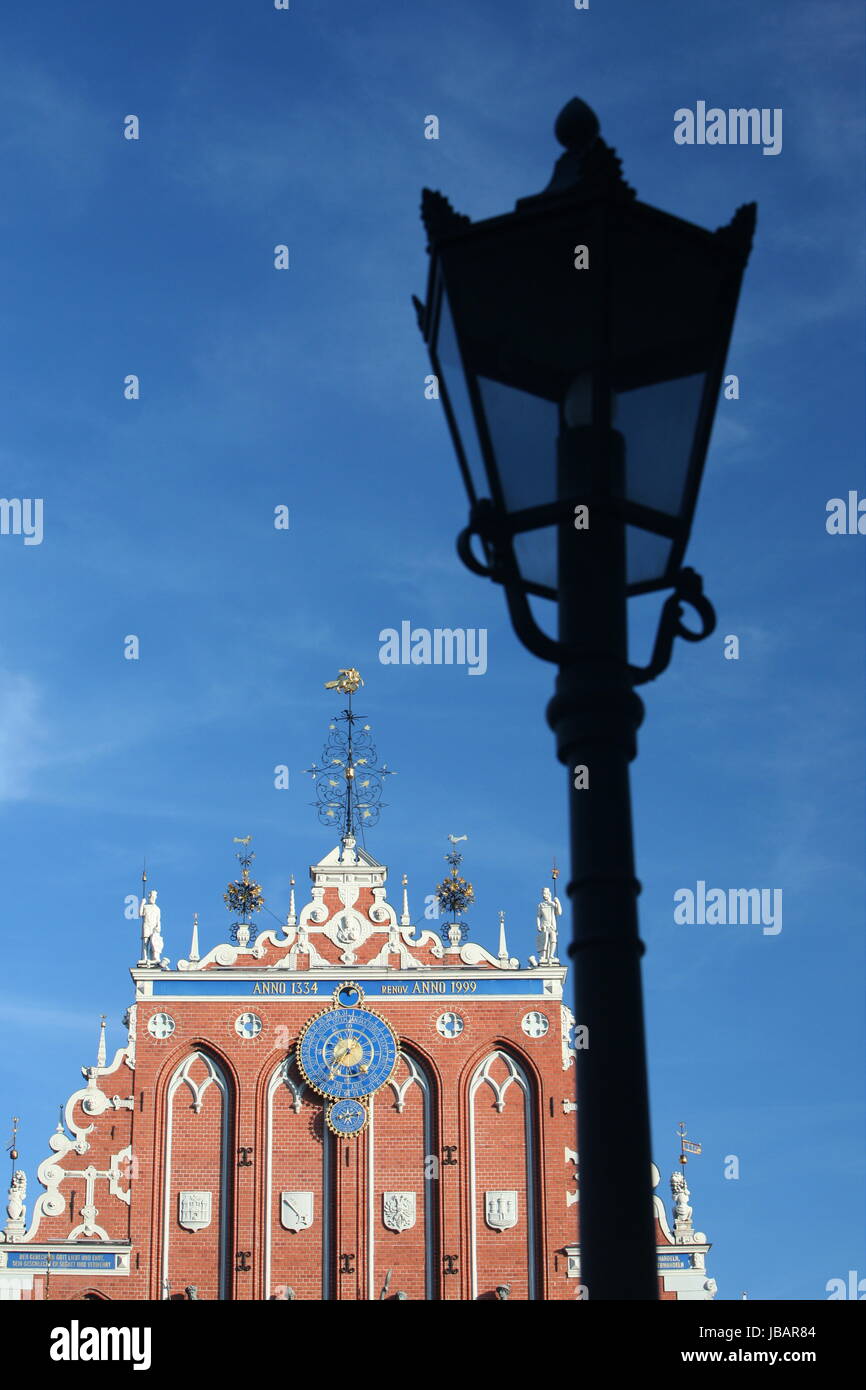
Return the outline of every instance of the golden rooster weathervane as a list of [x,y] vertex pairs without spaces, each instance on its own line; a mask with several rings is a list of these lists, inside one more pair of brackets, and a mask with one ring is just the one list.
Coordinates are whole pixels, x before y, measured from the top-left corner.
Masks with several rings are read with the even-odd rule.
[[339,669],[337,680],[324,683],[324,689],[336,689],[341,693],[351,695],[365,684],[359,672],[356,668]]

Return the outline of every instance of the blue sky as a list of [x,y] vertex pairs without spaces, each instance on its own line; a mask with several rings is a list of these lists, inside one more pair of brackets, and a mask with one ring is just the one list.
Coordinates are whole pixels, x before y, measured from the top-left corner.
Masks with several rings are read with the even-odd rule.
[[[826,1280],[866,1269],[863,1241],[864,878],[864,539],[825,533],[826,500],[863,489],[863,16],[854,0],[708,3],[492,3],[351,7],[333,0],[296,0],[282,13],[265,1],[7,6],[0,27],[0,241],[3,251],[0,495],[45,499],[44,543],[0,536],[0,801],[7,966],[0,984],[0,1117],[22,1115],[21,1158],[32,1177],[81,1064],[92,1062],[101,1012],[118,1047],[138,931],[122,914],[146,855],[172,959],[185,954],[194,910],[205,946],[225,938],[224,884],[234,871],[232,836],[254,833],[257,871],[274,912],[284,912],[288,881],[331,848],[299,771],[318,756],[333,704],[321,686],[343,664],[359,665],[381,755],[399,771],[368,847],[409,884],[415,911],[442,873],[447,833],[467,834],[465,869],[477,888],[472,935],[491,946],[504,907],[513,952],[532,951],[534,907],[553,855],[565,862],[565,783],[543,715],[554,672],[524,652],[510,631],[500,591],[464,571],[453,551],[466,507],[441,409],[422,394],[428,366],[409,298],[425,290],[426,258],[418,209],[421,186],[437,187],[473,219],[504,211],[550,178],[555,113],[575,93],[591,103],[641,198],[713,228],[753,198],[760,216],[729,359],[742,395],[720,406],[688,558],[703,574],[720,622],[710,642],[678,648],[670,672],[649,688],[633,784],[646,977],[656,1162],[670,1174],[682,1118],[705,1151],[689,1168],[696,1222],[715,1244],[709,1260],[722,1298],[822,1299]],[[402,622],[489,630],[488,670],[380,665],[378,633]],[[783,150],[675,145],[673,111],[696,104],[783,108]],[[782,888],[784,930],[674,924],[673,893],[702,879],[710,886]],[[634,625],[635,660],[647,651],[657,600],[642,600]],[[273,270],[274,244],[289,244],[291,270]],[[123,377],[140,375],[141,400],[123,400]],[[140,141],[121,138],[126,114],[141,117]],[[741,637],[740,661],[722,658],[727,633]],[[140,661],[122,659],[128,633],[140,636]],[[273,767],[290,766],[290,789],[274,790]],[[272,529],[277,504],[290,507],[290,530]],[[429,113],[440,117],[440,140],[422,138]],[[723,1178],[728,1154],[740,1158],[740,1180]]]

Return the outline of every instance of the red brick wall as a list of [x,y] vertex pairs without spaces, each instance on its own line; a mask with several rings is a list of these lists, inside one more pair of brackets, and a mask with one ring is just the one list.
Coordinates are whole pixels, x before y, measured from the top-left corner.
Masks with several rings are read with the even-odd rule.
[[[435,1079],[418,1055],[412,1059],[427,1085],[427,1092],[416,1080],[407,1086],[402,1114],[396,1109],[394,1092],[390,1086],[383,1089],[374,1100],[372,1203],[374,1254],[373,1287],[376,1292],[382,1288],[388,1269],[392,1271],[390,1295],[402,1288],[413,1301],[426,1298],[428,1241],[433,1264],[434,1296],[438,1296],[439,1268],[437,1235],[439,1184],[436,1179],[437,1146],[435,1142],[435,1118],[438,1108],[438,1090]],[[386,1227],[383,1220],[383,1193],[397,1191],[414,1192],[416,1197],[416,1221],[412,1228],[399,1233]],[[396,1075],[398,1085],[412,1074],[403,1059]],[[432,1220],[428,1223],[425,1207],[428,1198]],[[429,1123],[425,1127],[425,1110],[429,1110]],[[429,1146],[425,1128],[432,1130]]]
[[[326,1160],[326,1131],[323,1100],[304,1088],[301,1092],[301,1109],[296,1113],[293,1091],[281,1080],[273,1094],[271,1105],[272,1143],[272,1177],[269,1194],[262,1178],[262,1211],[269,1204],[271,1223],[271,1260],[270,1289],[265,1287],[265,1237],[256,1240],[257,1278],[264,1297],[290,1285],[299,1299],[320,1299],[333,1296],[334,1277],[333,1231],[326,1247],[325,1240],[325,1207],[333,1211],[335,1139],[328,1135]],[[313,1191],[313,1225],[297,1232],[289,1232],[281,1224],[281,1191]],[[303,1085],[293,1064],[290,1074],[296,1086]],[[261,1149],[263,1165],[266,1152],[266,1130]]]
[[[534,1088],[525,1073],[520,1077],[527,1090],[509,1076],[513,1075],[503,1057],[497,1054],[484,1070],[493,1082],[505,1088],[499,1098],[486,1079],[470,1084],[468,1095],[475,1153],[475,1178],[474,1211],[469,1215],[475,1230],[478,1298],[492,1299],[497,1284],[510,1284],[510,1296],[521,1301],[529,1298],[538,1278],[537,1236],[538,1222],[536,1185],[538,1169],[532,1138],[532,1119],[536,1110]],[[505,1189],[517,1192],[516,1226],[502,1231],[493,1230],[485,1221],[485,1191]],[[496,1105],[499,1099],[503,1107],[501,1113]]]
[[[172,1097],[166,1097],[166,1107],[171,1113],[169,1166],[165,1172],[163,1200],[167,1201],[168,1230],[167,1275],[171,1292],[179,1292],[188,1284],[197,1284],[201,1299],[212,1300],[220,1297],[222,1271],[222,1288],[226,1289],[231,1229],[231,1164],[228,1170],[227,1192],[223,1190],[223,1166],[230,1159],[224,1134],[225,1120],[230,1117],[233,1099],[230,1093],[224,1096],[217,1082],[211,1081],[201,1093],[201,1109],[196,1113],[192,1091],[184,1081],[175,1086]],[[212,1210],[210,1225],[198,1231],[189,1231],[179,1224],[178,1193],[189,1189],[210,1191]],[[199,1084],[208,1078],[208,1068],[199,1054],[186,1071],[191,1080]],[[155,1211],[153,1225],[161,1226],[162,1211]]]
[[[89,1135],[90,1153],[62,1160],[70,1167],[100,1166],[131,1137],[135,1163],[131,1214],[98,1183],[99,1221],[113,1237],[133,1237],[132,1275],[86,1282],[112,1298],[159,1298],[166,1092],[171,1077],[192,1048],[203,1045],[220,1064],[234,1101],[229,1126],[229,1174],[234,1186],[227,1241],[231,1298],[265,1298],[264,1217],[269,1203],[273,1244],[272,1285],[291,1284],[299,1298],[320,1298],[324,1200],[328,1182],[322,1168],[322,1104],[306,1090],[298,1116],[283,1085],[274,1097],[274,1168],[270,1194],[265,1190],[268,1085],[279,1063],[293,1047],[301,1024],[328,1002],[324,992],[317,998],[272,997],[226,1001],[142,1001],[138,1007],[137,1071],[101,1080],[107,1094],[135,1088],[135,1111],[106,1112]],[[420,1091],[409,1087],[404,1115],[397,1114],[390,1086],[376,1097],[373,1179],[374,1261],[372,1284],[376,1297],[389,1267],[393,1270],[391,1292],[403,1287],[413,1299],[423,1297],[424,1186],[430,1184],[439,1227],[431,1232],[435,1246],[435,1298],[470,1299],[470,1249],[468,1087],[476,1067],[495,1046],[508,1047],[530,1079],[538,1149],[532,1168],[536,1171],[538,1297],[573,1300],[579,1281],[567,1278],[564,1247],[577,1239],[577,1206],[566,1205],[566,1193],[575,1191],[574,1168],[563,1153],[576,1147],[576,1115],[563,1113],[562,1100],[574,1095],[574,1068],[562,1069],[559,1001],[495,1001],[469,998],[392,999],[375,1005],[426,1066],[433,1098],[432,1177],[426,1178]],[[526,1165],[524,1109],[513,1083],[502,1115],[496,1114],[488,1086],[478,1096],[479,1133],[476,1208],[482,1293],[500,1280],[513,1284],[512,1297],[526,1298]],[[199,1117],[192,1114],[188,1087],[174,1100],[178,1126],[170,1195],[172,1292],[195,1282],[202,1297],[215,1298],[219,1202],[217,1168],[221,1107],[212,1084]],[[333,1179],[337,1194],[332,1231],[333,1285],[338,1298],[367,1298],[368,1139],[335,1141]],[[501,1236],[485,1227],[482,1205],[484,1188],[516,1188],[520,1194],[520,1225]],[[209,1230],[185,1234],[177,1224],[177,1192],[181,1187],[214,1191],[214,1216]],[[284,1189],[314,1190],[317,1209],[312,1229],[294,1234],[283,1230],[279,1218],[279,1192]],[[382,1191],[408,1190],[417,1192],[417,1226],[398,1237],[382,1224]],[[171,1039],[158,1043],[147,1033],[147,1017],[164,1007],[178,1025]],[[525,1012],[541,1007],[552,1025],[543,1039],[527,1039],[519,1024]],[[251,1007],[263,1019],[263,1032],[254,1040],[240,1039],[233,1029],[236,1016]],[[441,1039],[433,1024],[444,1009],[456,1009],[466,1020],[458,1039]],[[52,1279],[51,1297],[81,1297],[86,1281],[69,1277]],[[43,1221],[38,1237],[65,1238],[72,1224],[68,1216]],[[251,1251],[249,1272],[236,1270],[237,1251]],[[251,1147],[250,1167],[238,1167],[238,1147]],[[351,1272],[339,1273],[341,1255],[348,1255]],[[84,1180],[73,1179],[81,1206]]]

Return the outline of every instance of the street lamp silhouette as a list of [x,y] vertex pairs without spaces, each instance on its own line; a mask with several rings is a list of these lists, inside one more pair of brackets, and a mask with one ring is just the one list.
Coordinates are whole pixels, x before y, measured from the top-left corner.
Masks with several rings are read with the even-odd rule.
[[[502,585],[515,633],[532,653],[560,667],[547,717],[569,777],[574,971],[577,1022],[588,1027],[588,1047],[577,1052],[581,1187],[581,1278],[591,1299],[658,1298],[643,1011],[628,768],[644,708],[634,689],[667,668],[676,636],[696,642],[713,632],[716,617],[695,571],[683,565],[740,289],[754,231],[756,205],[741,206],[728,225],[712,232],[638,201],[590,108],[575,98],[559,113],[554,132],[565,149],[544,192],[518,200],[514,212],[473,223],[439,194],[424,189],[421,208],[431,255],[426,303],[414,300],[470,502],[469,523],[458,539],[458,553],[472,571]],[[663,606],[651,660],[642,668],[628,663],[627,596],[672,589]],[[556,635],[543,631],[529,599],[554,599],[559,616]],[[684,623],[684,604],[695,610],[697,626]]]

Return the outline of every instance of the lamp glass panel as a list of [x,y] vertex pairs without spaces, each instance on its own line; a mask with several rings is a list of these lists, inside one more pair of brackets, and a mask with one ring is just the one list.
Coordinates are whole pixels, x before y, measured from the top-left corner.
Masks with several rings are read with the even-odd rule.
[[515,534],[513,540],[516,558],[523,580],[556,589],[558,582],[558,532],[556,526],[546,526],[537,529]]
[[627,583],[631,585],[660,579],[665,574],[673,544],[671,539],[629,524],[626,528],[626,559]]
[[557,493],[556,469],[559,410],[556,403],[479,375],[477,379],[506,509],[509,513],[555,501]]
[[629,500],[651,507],[673,517],[681,516],[693,444],[705,383],[705,373],[686,376],[615,394],[615,428],[623,434],[625,441],[626,495]]
[[436,351],[440,366],[445,373],[444,385],[459,434],[464,454],[477,498],[489,497],[491,491],[483,464],[475,419],[468,390],[460,351],[447,297],[444,291],[441,296],[439,324],[436,342]]
[[[513,540],[515,555],[523,580],[548,587],[555,591],[558,587],[557,530],[556,526],[545,526],[538,529],[515,534]],[[627,581],[629,586],[661,579],[666,574],[673,543],[669,538],[629,525],[626,529],[626,559]]]

